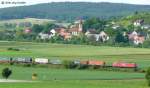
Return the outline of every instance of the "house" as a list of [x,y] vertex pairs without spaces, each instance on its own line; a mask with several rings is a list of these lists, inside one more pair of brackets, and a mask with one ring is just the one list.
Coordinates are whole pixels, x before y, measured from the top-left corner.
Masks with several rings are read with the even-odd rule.
[[143,44],[145,40],[145,37],[143,36],[135,36],[134,38],[134,42],[133,40],[134,44],[139,45],[139,44]]
[[70,39],[72,37],[71,34],[72,33],[67,32],[67,29],[63,28],[57,28],[56,30],[55,28],[56,33],[61,36],[66,40],[66,39]]
[[25,32],[27,34],[32,32],[32,29],[30,28],[25,28],[24,30],[24,34]]
[[51,29],[53,30],[50,30],[50,33],[52,37],[56,35],[56,33],[55,29]]
[[144,20],[143,19],[139,19],[139,20],[134,21],[133,25],[134,23],[134,27],[135,25],[137,27],[142,25],[144,22]]
[[43,39],[41,40],[49,39],[53,36],[52,35],[45,33],[39,33],[38,35],[38,39]]
[[114,25],[113,24],[112,29],[117,29],[121,26],[117,25]]
[[88,31],[84,34],[86,35],[88,39],[94,41],[92,40],[97,41],[99,41],[104,42],[108,40],[109,40],[109,36],[103,31],[102,30],[99,34],[93,31],[95,30],[92,30],[92,33],[90,32],[91,30]]
[[107,41],[108,39],[109,41],[109,36],[103,31],[101,31],[99,35],[100,40],[103,42]]
[[97,34],[98,32],[94,29],[90,29],[86,31],[88,32],[85,33],[85,35],[90,34]]
[[133,31],[132,33],[128,35],[130,41],[131,41],[136,45],[143,44],[145,40],[145,36],[141,34],[136,32],[137,31]]
[[150,29],[150,25],[146,24],[148,25],[144,25],[140,28],[145,29]]
[[68,30],[69,33],[71,33],[71,35],[76,36],[80,35],[82,33],[83,29],[82,25],[83,21],[81,20],[77,21],[76,21],[74,25],[71,25],[71,26]]
[[99,34],[88,34],[86,35],[89,40],[92,41],[99,41]]

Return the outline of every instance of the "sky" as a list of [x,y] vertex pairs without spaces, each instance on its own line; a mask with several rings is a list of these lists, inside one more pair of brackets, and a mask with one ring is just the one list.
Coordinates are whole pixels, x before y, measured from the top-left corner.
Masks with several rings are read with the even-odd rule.
[[[19,6],[30,5],[42,3],[57,2],[65,2],[66,1],[77,2],[81,1],[79,2],[106,2],[121,3],[135,4],[146,5],[150,5],[150,0],[0,0],[0,8],[10,7],[15,6]],[[9,2],[11,3],[8,3]]]

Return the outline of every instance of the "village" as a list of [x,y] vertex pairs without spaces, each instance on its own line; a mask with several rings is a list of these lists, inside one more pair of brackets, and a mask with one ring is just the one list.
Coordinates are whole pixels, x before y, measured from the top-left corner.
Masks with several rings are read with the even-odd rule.
[[[66,28],[61,26],[53,29],[49,29],[49,32],[45,33],[41,32],[37,35],[37,38],[43,40],[50,39],[57,35],[58,36],[62,37],[65,40],[69,40],[73,37],[75,36],[77,37],[83,35],[87,37],[87,39],[98,42],[99,41],[103,43],[103,42],[107,42],[112,36],[111,36],[107,33],[104,31],[106,30],[98,32],[97,33],[96,29],[87,29],[87,31],[84,31],[83,29],[83,25],[84,21],[82,20],[78,20],[73,23],[73,24]],[[150,25],[148,24],[143,24],[144,22],[145,21],[141,19],[137,19],[139,20],[136,20],[132,23],[134,27],[133,31],[128,32],[124,31],[122,31],[122,35],[123,37],[127,37],[129,40],[130,41],[135,45],[143,44],[145,40],[149,39],[149,33]],[[114,22],[111,22],[111,24],[106,24],[105,27],[111,27],[112,30],[119,30],[120,26]],[[32,32],[32,29],[30,28],[26,28],[24,32],[27,33],[27,34]],[[139,28],[143,31],[138,32],[137,28]],[[148,31],[147,33],[142,32],[145,30]]]

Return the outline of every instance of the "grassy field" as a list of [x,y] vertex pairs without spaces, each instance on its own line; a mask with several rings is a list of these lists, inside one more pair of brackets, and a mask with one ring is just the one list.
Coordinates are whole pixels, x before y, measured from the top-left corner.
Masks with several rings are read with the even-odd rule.
[[19,23],[26,22],[30,22],[34,24],[41,24],[49,22],[55,22],[55,20],[46,19],[42,19],[32,18],[26,18],[24,19],[18,19],[8,20],[0,21],[0,24],[9,23]]
[[[26,83],[0,83],[0,88],[53,88],[71,88],[69,87],[76,88],[148,88],[145,80],[144,79],[145,74],[144,73],[122,72],[100,71],[96,70],[78,70],[58,69],[42,68],[24,67],[0,65],[0,72],[4,67],[8,67],[13,70],[13,74],[11,75],[10,79],[25,80],[31,80],[32,73],[37,73],[38,75],[38,80],[36,80],[40,82]],[[142,68],[148,67],[150,66],[149,61],[150,63],[150,49],[134,48],[109,47],[105,46],[99,46],[77,45],[70,45],[56,44],[40,43],[18,42],[0,42],[0,57],[20,57],[24,56],[26,57],[30,56],[35,57],[45,57],[51,59],[57,58],[69,60],[78,59],[94,59],[103,60],[109,63],[120,60],[122,61],[135,62]],[[22,51],[8,51],[7,49],[11,47],[14,48],[18,48]],[[2,78],[1,75],[0,78]]]
[[[51,59],[59,58],[60,59],[71,59],[69,60],[76,59],[94,59],[103,60],[110,64],[115,61],[122,61],[135,62],[141,67],[149,67],[150,65],[149,63],[150,59],[150,49],[132,48],[111,47],[103,46],[97,46],[79,45],[72,45],[56,44],[40,43],[36,43],[10,42],[0,42],[0,56],[12,56],[16,57],[20,56],[40,57],[45,57]],[[8,51],[7,49],[11,47],[16,48],[22,49],[20,50],[22,51]]]
[[[113,72],[109,71],[111,72],[106,71],[90,70],[78,70],[62,69],[57,69],[43,68],[39,68],[25,67],[11,66],[7,66],[13,70],[13,74],[10,78],[10,79],[27,80],[31,80],[31,77],[33,73],[37,73],[38,75],[38,80],[44,80],[42,81],[49,80],[55,80],[53,79],[62,80],[102,80],[115,79],[113,80],[118,79],[142,79],[144,78],[144,74],[142,73],[125,72]],[[0,66],[0,72],[4,67],[8,67],[6,66]]]
[[91,80],[93,81],[89,80],[83,80],[85,81],[76,80],[64,80],[66,81],[62,80],[64,81],[60,80],[56,80],[56,81],[43,82],[33,83],[2,83],[0,84],[0,88],[148,88],[145,81],[143,80]]
[[13,74],[11,75],[10,79],[27,80],[31,80],[32,73],[37,73],[38,75],[38,80],[35,81],[37,82],[29,83],[0,83],[0,88],[39,88],[71,88],[69,87],[76,88],[148,88],[146,84],[146,81],[142,78],[144,78],[144,74],[140,73],[136,73],[118,72],[98,71],[82,70],[74,70],[60,69],[56,69],[38,68],[24,67],[8,66],[4,66],[0,65],[0,69],[1,71],[4,67],[8,67],[12,69],[13,70]]

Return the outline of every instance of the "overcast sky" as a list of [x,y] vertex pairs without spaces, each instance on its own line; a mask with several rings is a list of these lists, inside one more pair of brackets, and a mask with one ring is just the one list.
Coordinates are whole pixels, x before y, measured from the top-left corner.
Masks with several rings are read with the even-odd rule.
[[[56,2],[70,1],[77,2],[81,1],[84,2],[107,2],[120,3],[124,3],[135,4],[150,5],[150,0],[0,0],[0,8],[13,6],[24,5],[29,5],[41,3]],[[6,2],[26,2],[26,4],[16,4],[18,5],[14,4],[6,4]],[[1,3],[4,2],[4,4]]]

